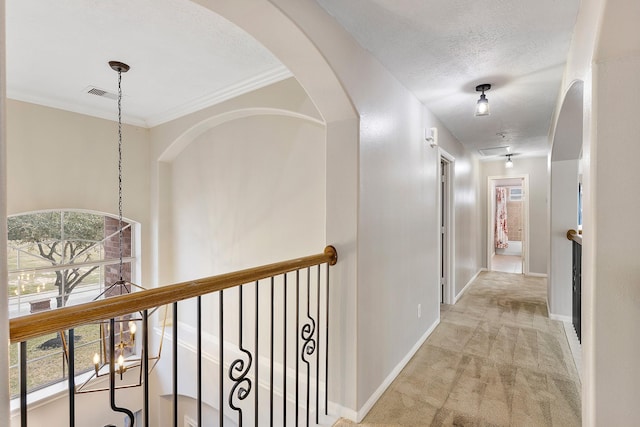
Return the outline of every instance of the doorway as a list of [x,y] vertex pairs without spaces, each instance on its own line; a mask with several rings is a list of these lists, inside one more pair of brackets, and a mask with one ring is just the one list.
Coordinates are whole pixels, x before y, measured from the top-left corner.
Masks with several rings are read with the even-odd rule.
[[453,190],[452,181],[454,157],[449,154],[440,148],[440,159],[438,171],[440,177],[439,194],[438,226],[439,230],[439,247],[440,261],[439,266],[440,272],[439,279],[440,303],[453,304],[455,300],[454,282],[453,275],[454,270],[452,265],[453,261],[454,210],[452,206],[453,197],[452,192]]
[[488,194],[489,220],[487,225],[488,231],[488,270],[519,274],[527,274],[528,270],[528,177],[525,175],[513,177],[489,177]]

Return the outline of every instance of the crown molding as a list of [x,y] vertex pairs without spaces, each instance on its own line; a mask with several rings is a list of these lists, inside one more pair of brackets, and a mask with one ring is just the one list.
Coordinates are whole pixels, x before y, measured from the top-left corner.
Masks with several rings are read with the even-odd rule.
[[[7,98],[19,101],[40,105],[46,107],[62,110],[70,112],[94,117],[111,121],[117,121],[117,117],[113,110],[108,112],[103,109],[98,108],[61,100],[37,96],[16,90],[7,89]],[[142,118],[123,115],[122,122],[126,124],[146,128],[148,123]]]
[[[135,117],[125,114],[122,119],[123,123],[145,128],[151,128],[186,115],[220,103],[233,98],[292,77],[292,73],[283,65],[268,71],[188,102],[159,114],[147,118]],[[7,97],[16,100],[95,117],[112,121],[116,121],[113,111],[107,111],[103,109],[79,104],[67,101],[38,96],[17,90],[7,89]]]
[[284,66],[280,66],[259,75],[249,78],[230,86],[168,110],[164,112],[148,118],[146,121],[146,126],[151,128],[175,119],[220,103],[244,94],[292,77],[294,75]]

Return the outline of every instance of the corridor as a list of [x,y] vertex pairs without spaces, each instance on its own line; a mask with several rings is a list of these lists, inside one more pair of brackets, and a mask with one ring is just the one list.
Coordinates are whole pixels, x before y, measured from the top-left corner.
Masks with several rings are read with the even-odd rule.
[[[548,319],[546,303],[546,279],[495,272],[482,272],[456,305],[443,307],[441,322],[424,344],[363,420],[362,426],[581,426],[580,380],[569,347],[562,323]],[[335,425],[342,427],[356,425],[344,420]]]

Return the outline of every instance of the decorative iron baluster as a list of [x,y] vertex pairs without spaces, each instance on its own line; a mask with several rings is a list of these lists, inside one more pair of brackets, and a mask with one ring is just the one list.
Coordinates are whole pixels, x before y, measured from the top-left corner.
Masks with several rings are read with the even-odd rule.
[[255,373],[256,389],[254,395],[254,414],[255,412],[254,423],[255,427],[259,426],[258,418],[259,408],[259,342],[258,338],[259,326],[259,281],[255,281],[255,286],[255,350],[256,360],[255,369]]
[[270,282],[271,287],[270,290],[270,301],[271,305],[270,316],[270,381],[269,385],[270,391],[270,426],[273,426],[273,405],[274,395],[273,390],[274,368],[274,278],[272,275]]
[[284,275],[284,282],[283,287],[284,291],[283,306],[284,307],[283,314],[283,426],[286,426],[287,416],[286,418],[287,412],[287,272]]
[[[234,360],[230,366],[228,376],[234,383],[230,391],[228,401],[230,407],[234,410],[238,412],[239,420],[239,427],[243,426],[243,416],[242,409],[238,406],[234,404],[234,397],[241,401],[248,397],[252,388],[252,381],[247,376],[252,364],[252,356],[250,352],[243,348],[243,289],[244,285],[239,286],[239,350],[247,356],[248,360],[246,364],[244,360],[240,358]],[[255,416],[259,415],[256,410]]]
[[141,366],[143,377],[143,382],[144,404],[143,408],[144,416],[144,423],[145,427],[149,427],[150,423],[149,414],[149,394],[150,390],[149,381],[149,345],[148,322],[148,310],[143,310],[142,325],[142,361]]
[[326,290],[325,304],[326,314],[326,330],[325,334],[326,338],[325,353],[325,415],[328,415],[328,380],[329,358],[329,276],[330,264],[329,261],[326,265],[326,284],[325,282]]
[[173,306],[173,426],[178,427],[178,303],[174,301]]
[[299,270],[296,270],[296,330],[295,328],[296,336],[296,346],[295,381],[295,425],[297,426],[299,422],[299,359],[300,361],[299,352],[299,346],[300,336],[298,335],[299,327],[299,321],[300,317],[299,310],[300,303],[299,302]]
[[224,331],[223,324],[224,317],[223,304],[223,291],[221,290],[218,295],[219,295],[219,426],[223,427],[224,423],[224,402],[223,398],[224,380],[223,373],[224,369],[223,336]]
[[316,347],[316,340],[314,339],[316,324],[315,320],[311,317],[310,308],[310,275],[311,277],[310,267],[307,268],[307,312],[306,314],[308,322],[303,325],[301,332],[301,336],[304,341],[301,354],[302,361],[307,365],[306,402],[306,413],[307,411],[306,423],[307,427],[309,426],[309,415],[310,393],[310,374],[311,368],[309,355],[310,357],[314,354]]
[[126,408],[117,406],[115,399],[115,366],[116,362],[115,353],[115,319],[111,318],[109,325],[109,341],[110,356],[109,379],[110,406],[113,411],[123,413],[129,418],[130,426],[134,426],[134,416],[133,412]]
[[19,348],[20,360],[20,401],[21,423],[21,427],[27,427],[27,341],[22,341]]
[[197,356],[196,354],[197,360],[197,425],[202,427],[202,327],[201,304],[201,296],[197,296],[197,301]]
[[[316,373],[315,377],[316,381],[315,408],[315,423],[319,425],[319,394],[320,362],[319,358],[321,342],[320,337],[320,331],[318,331],[317,343],[316,362]],[[320,263],[317,267],[316,299],[316,318],[320,327],[320,281],[321,277],[320,268]]]
[[75,360],[74,330],[70,329],[68,332],[69,341],[68,344],[68,380],[69,402],[69,427],[75,427],[75,373],[74,358]]

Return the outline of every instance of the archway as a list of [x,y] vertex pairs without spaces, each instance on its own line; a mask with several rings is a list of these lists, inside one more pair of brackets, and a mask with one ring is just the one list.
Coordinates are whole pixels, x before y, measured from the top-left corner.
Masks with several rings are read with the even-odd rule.
[[548,293],[548,301],[550,317],[570,322],[572,310],[572,248],[566,237],[567,229],[578,229],[579,193],[580,172],[579,165],[582,148],[583,128],[583,100],[584,82],[575,80],[569,88],[564,98],[553,136],[549,165],[550,171],[550,247]]
[[[207,0],[192,0],[227,19],[250,34],[274,54],[292,73],[308,95],[324,121],[326,136],[325,192],[326,196],[325,225],[325,240],[338,248],[341,262],[332,269],[331,279],[332,285],[337,291],[331,294],[332,315],[332,335],[330,363],[332,370],[329,382],[331,400],[343,408],[353,410],[357,407],[356,330],[356,295],[355,288],[357,283],[356,252],[358,201],[358,164],[359,117],[348,95],[322,51],[297,23],[298,14],[308,12],[310,5],[291,2],[279,6],[268,0],[253,0],[250,8],[243,2],[223,2]],[[170,174],[170,167],[165,161],[166,157],[157,155],[152,166],[154,179],[152,183],[154,212],[162,212],[170,201],[159,192],[159,188],[167,185],[166,179]],[[155,253],[156,284],[166,267],[161,254]],[[157,232],[165,226],[162,218],[155,218],[155,247],[160,248]]]

